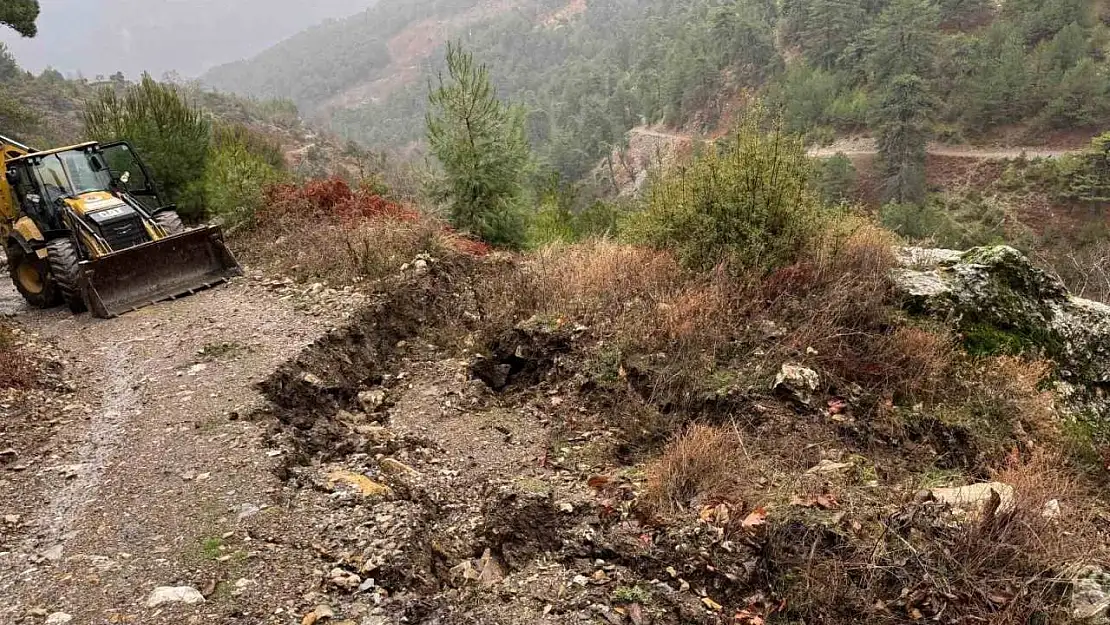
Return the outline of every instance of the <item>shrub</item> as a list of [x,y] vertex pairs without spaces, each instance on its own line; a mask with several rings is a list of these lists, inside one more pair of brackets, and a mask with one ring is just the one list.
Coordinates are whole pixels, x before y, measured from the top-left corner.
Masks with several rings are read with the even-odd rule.
[[849,202],[856,191],[857,171],[851,160],[842,153],[838,153],[832,157],[815,162],[815,185],[826,203],[833,204],[839,204]]
[[159,83],[145,74],[140,83],[128,86],[121,96],[113,87],[103,87],[86,105],[84,120],[86,134],[101,142],[124,140],[131,142],[149,167],[169,202],[177,204],[179,212],[187,219],[197,220],[205,218],[206,209],[203,193],[203,181],[210,140],[210,122],[194,103],[190,102],[172,85]]
[[706,269],[723,262],[737,269],[769,270],[792,263],[813,246],[829,220],[818,196],[808,185],[810,169],[801,141],[776,126],[766,133],[761,130],[757,114],[752,114],[742,123],[732,141],[722,146],[713,146],[684,169],[664,176],[652,184],[643,211],[632,215],[623,228],[623,236],[633,242],[661,249],[673,249],[682,263],[688,267]]
[[884,226],[913,242],[925,242],[945,248],[962,249],[1000,243],[1006,238],[1006,212],[986,199],[970,196],[958,196],[953,194],[931,195],[923,205],[890,203],[880,208],[880,218]]
[[218,128],[214,134],[213,145],[206,162],[203,187],[210,215],[221,217],[225,223],[233,227],[247,224],[255,218],[255,213],[265,202],[265,189],[281,181],[284,159],[279,148],[259,135],[241,126]]
[[443,261],[462,255],[481,255],[489,252],[487,246],[455,233],[446,223],[376,194],[369,188],[352,189],[342,178],[309,181],[301,185],[280,184],[269,187],[255,218],[232,241],[245,259],[266,264],[302,280],[328,280],[337,283],[350,283],[362,280],[377,280],[396,273],[403,264],[424,253]]

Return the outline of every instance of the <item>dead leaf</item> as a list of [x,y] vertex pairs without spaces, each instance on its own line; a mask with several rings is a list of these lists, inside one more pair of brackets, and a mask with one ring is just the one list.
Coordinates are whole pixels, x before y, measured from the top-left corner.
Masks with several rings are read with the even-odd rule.
[[825,509],[833,509],[839,505],[834,495],[830,494],[824,494],[816,497],[816,504]]
[[841,398],[833,398],[828,401],[828,410],[831,415],[835,415],[843,413],[848,408],[848,402]]
[[587,482],[588,486],[597,490],[603,490],[611,481],[608,476],[598,475],[589,478]]
[[734,617],[734,620],[741,625],[764,625],[765,621],[762,616],[746,609],[737,612]]
[[722,610],[723,606],[708,597],[703,597],[701,601],[705,606],[711,610],[716,611]]
[[766,523],[767,512],[764,508],[760,507],[749,514],[742,522],[742,527],[746,530],[753,530],[757,527]]

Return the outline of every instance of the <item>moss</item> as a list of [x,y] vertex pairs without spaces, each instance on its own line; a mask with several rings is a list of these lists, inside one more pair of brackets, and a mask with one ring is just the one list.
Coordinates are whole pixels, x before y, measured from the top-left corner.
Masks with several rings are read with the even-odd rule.
[[650,602],[652,597],[650,590],[637,586],[624,586],[614,589],[613,596],[614,601],[624,604],[646,604]]
[[974,356],[1018,355],[1033,347],[1027,337],[1013,331],[1002,329],[996,326],[984,323],[974,323],[966,326],[962,334],[962,344],[966,352]]

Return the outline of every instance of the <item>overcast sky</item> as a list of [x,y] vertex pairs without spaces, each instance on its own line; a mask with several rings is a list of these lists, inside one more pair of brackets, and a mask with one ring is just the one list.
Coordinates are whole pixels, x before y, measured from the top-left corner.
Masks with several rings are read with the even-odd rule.
[[157,77],[172,69],[187,77],[195,77],[214,65],[252,56],[269,46],[325,19],[352,15],[373,4],[375,0],[41,0],[42,13],[38,21],[39,35],[33,39],[24,39],[10,29],[0,27],[0,40],[9,46],[21,66],[37,73],[49,65],[68,75],[79,71],[89,78],[122,70],[131,79],[145,70]]

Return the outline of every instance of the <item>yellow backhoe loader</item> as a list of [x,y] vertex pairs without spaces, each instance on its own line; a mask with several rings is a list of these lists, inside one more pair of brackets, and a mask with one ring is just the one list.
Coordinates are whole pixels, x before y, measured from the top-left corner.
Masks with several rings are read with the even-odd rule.
[[186,230],[173,205],[163,205],[147,169],[127,142],[103,145],[94,142],[39,152],[0,135],[0,165],[5,173],[0,179],[0,239],[4,242],[10,276],[21,295],[34,307],[45,308],[65,304],[75,313],[87,310],[99,318],[110,318],[150,304],[195,292],[242,274],[239,266],[224,243],[221,230],[213,225]]

